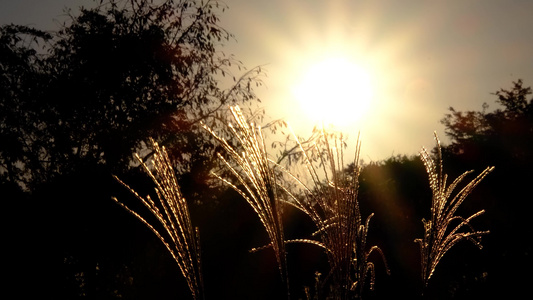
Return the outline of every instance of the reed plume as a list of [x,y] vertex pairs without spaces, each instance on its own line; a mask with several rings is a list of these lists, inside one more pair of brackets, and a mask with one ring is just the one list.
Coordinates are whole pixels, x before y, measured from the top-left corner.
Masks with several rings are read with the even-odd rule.
[[[366,280],[370,281],[370,289],[374,289],[375,277],[374,263],[369,260],[370,255],[375,252],[381,255],[388,273],[389,271],[382,250],[377,246],[368,247],[367,240],[369,224],[373,214],[371,214],[363,221],[360,210],[358,198],[360,167],[359,163],[360,143],[358,137],[354,160],[354,167],[352,173],[344,172],[342,137],[334,139],[334,143],[332,146],[327,133],[323,129],[322,134],[322,141],[325,147],[326,158],[320,155],[322,170],[325,177],[323,181],[308,155],[296,138],[304,157],[305,163],[310,180],[312,186],[308,186],[288,171],[286,172],[303,187],[304,197],[299,197],[284,189],[292,200],[288,202],[308,215],[314,223],[318,230],[312,236],[318,236],[320,240],[303,239],[294,242],[305,242],[320,246],[326,250],[330,268],[330,272],[325,280],[331,279],[335,288],[334,295],[335,299],[347,299],[352,295],[362,296]],[[320,149],[316,149],[317,153],[321,153]]]
[[[483,214],[485,210],[481,210],[467,218],[455,215],[456,211],[466,198],[488,173],[489,174],[495,167],[488,167],[452,197],[453,191],[467,175],[473,172],[472,170],[465,172],[454,180],[448,187],[447,184],[447,175],[443,173],[443,162],[440,141],[435,132],[435,137],[437,144],[437,165],[433,160],[426,149],[422,148],[420,155],[429,177],[429,184],[432,191],[431,214],[430,220],[423,219],[424,229],[424,234],[423,238],[414,240],[420,245],[421,256],[422,278],[425,286],[427,286],[438,264],[447,251],[459,242],[463,240],[468,240],[481,249],[482,248],[481,237],[489,233],[489,231],[476,231],[470,223],[475,218]],[[459,222],[453,228],[451,224],[455,222]]]
[[283,228],[281,220],[281,204],[277,195],[277,182],[266,151],[263,134],[260,127],[248,122],[238,106],[232,106],[231,113],[236,125],[229,124],[232,133],[242,148],[242,152],[238,153],[224,138],[220,137],[208,127],[204,126],[221,144],[233,162],[228,161],[218,152],[218,156],[236,178],[239,183],[235,184],[217,174],[213,174],[230,186],[242,196],[253,209],[259,218],[267,233],[270,240],[268,247],[272,247],[274,251],[282,279],[288,286],[287,266]]
[[115,179],[128,189],[132,194],[140,200],[159,222],[164,230],[156,229],[156,225],[150,223],[137,212],[131,209],[115,197],[112,198],[115,201],[144,224],[159,238],[178,265],[182,274],[185,278],[194,299],[203,299],[203,285],[200,252],[200,243],[199,230],[192,225],[187,203],[180,190],[176,177],[166,150],[151,139],[154,151],[153,158],[153,172],[136,153],[135,156],[154,183],[159,202],[155,202],[148,194],[144,199],[132,188],[115,176]]

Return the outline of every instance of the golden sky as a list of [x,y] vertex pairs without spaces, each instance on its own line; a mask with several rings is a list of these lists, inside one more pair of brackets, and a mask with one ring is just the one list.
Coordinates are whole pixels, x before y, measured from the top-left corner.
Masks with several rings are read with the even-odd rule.
[[[339,111],[339,121],[353,114],[352,122],[341,122],[341,129],[354,138],[361,132],[363,146],[361,157],[368,162],[386,158],[393,154],[416,154],[422,146],[433,147],[433,130],[445,141],[444,127],[439,122],[451,105],[459,110],[479,110],[484,101],[495,107],[491,93],[501,88],[511,87],[511,83],[521,78],[527,86],[533,85],[533,1],[457,0],[452,1],[392,0],[375,0],[371,1],[341,0],[320,1],[316,0],[224,0],[230,8],[220,15],[222,26],[234,34],[239,42],[228,44],[224,51],[235,54],[249,68],[264,64],[267,71],[264,88],[257,89],[268,115],[274,118],[285,118],[300,135],[309,135],[313,126],[320,122],[306,109],[313,100],[302,100],[297,96],[303,94],[307,99],[319,94],[325,112],[330,108]],[[55,29],[54,19],[59,20],[64,6],[76,7],[93,3],[87,0],[0,0],[0,24],[12,22],[47,29]],[[368,105],[350,107],[339,102],[341,97],[357,103],[363,94],[361,81],[370,82],[371,96]],[[319,90],[320,77],[303,83],[312,70],[322,70],[325,83],[332,82],[333,86],[325,91]],[[316,66],[331,60],[345,62],[346,68],[338,72]],[[349,76],[351,69],[364,71],[362,78],[356,70]]]
[[[422,146],[433,147],[433,130],[445,141],[444,129],[440,122],[450,105],[460,110],[479,110],[484,102],[492,104],[495,97],[489,94],[503,87],[510,87],[512,82],[522,78],[526,85],[533,85],[533,1],[379,1],[336,1],[228,0],[229,10],[221,17],[225,28],[236,35],[238,43],[231,46],[232,52],[248,66],[267,64],[268,76],[265,80],[266,88],[258,91],[270,115],[286,119],[303,135],[307,135],[316,121],[311,119],[294,94],[294,89],[312,66],[331,57],[344,57],[367,71],[372,82],[373,97],[363,117],[342,129],[355,138],[360,130],[362,138],[362,157],[365,161],[380,160],[394,154],[416,154]],[[323,99],[324,106],[332,103],[333,99]],[[357,95],[357,85],[354,81],[353,93]],[[346,115],[343,108],[339,107],[340,115]],[[326,80],[332,74],[324,74]]]

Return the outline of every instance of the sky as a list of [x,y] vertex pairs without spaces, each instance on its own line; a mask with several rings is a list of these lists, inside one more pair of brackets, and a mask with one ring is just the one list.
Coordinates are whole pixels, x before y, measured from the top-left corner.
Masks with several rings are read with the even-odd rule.
[[[315,111],[334,111],[338,128],[350,136],[349,145],[355,146],[355,138],[360,131],[362,143],[361,157],[366,161],[377,161],[398,154],[414,155],[423,147],[433,147],[433,131],[446,143],[444,128],[440,122],[451,106],[458,110],[481,110],[484,101],[496,109],[494,92],[502,88],[510,88],[514,80],[523,79],[526,86],[533,86],[533,1],[464,0],[460,1],[382,0],[367,1],[341,0],[320,1],[316,0],[224,0],[230,8],[220,15],[221,25],[235,35],[237,42],[228,44],[223,50],[233,54],[249,68],[260,65],[266,70],[265,85],[256,90],[269,116],[287,120],[299,135],[308,136],[315,125],[322,124],[308,109],[316,106]],[[57,24],[64,20],[63,8],[67,6],[74,8],[93,3],[86,0],[0,0],[0,24],[11,23],[30,25],[49,30],[57,29]],[[319,67],[332,60],[346,67],[341,69]],[[313,71],[318,69],[322,75],[318,80],[305,81]],[[313,102],[313,94],[320,98],[319,105]],[[306,91],[302,100],[301,90]],[[370,85],[371,93],[365,91]],[[362,70],[364,77],[357,75]],[[326,92],[320,89],[326,85]]]

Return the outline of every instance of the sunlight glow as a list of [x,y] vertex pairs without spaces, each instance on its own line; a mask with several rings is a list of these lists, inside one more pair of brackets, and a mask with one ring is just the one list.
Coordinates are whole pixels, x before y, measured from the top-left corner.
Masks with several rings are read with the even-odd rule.
[[[387,158],[394,153],[417,154],[420,146],[433,143],[432,132],[441,126],[439,120],[449,107],[437,98],[452,99],[468,87],[468,82],[458,84],[455,90],[443,90],[438,87],[445,83],[440,76],[452,63],[445,64],[426,48],[415,52],[413,47],[430,37],[433,27],[428,25],[441,20],[442,7],[435,8],[429,4],[430,16],[419,9],[411,10],[401,1],[385,6],[379,1],[343,1],[331,0],[317,6],[315,1],[283,1],[277,6],[267,1],[243,1],[240,7],[250,12],[237,15],[231,19],[236,30],[244,29],[238,35],[240,39],[253,41],[243,54],[252,65],[265,63],[268,76],[261,98],[269,100],[265,103],[269,117],[273,119],[283,119],[289,123],[297,135],[304,137],[311,135],[313,128],[329,125],[353,138],[361,134],[363,142],[362,157],[369,161]],[[386,18],[386,12],[394,12],[394,18]],[[353,153],[353,149],[348,149],[345,153]],[[429,24],[421,28],[420,23]]]
[[343,126],[356,123],[367,112],[371,102],[373,94],[372,82],[368,72],[353,62],[344,57],[329,57],[311,66],[305,73],[297,84],[293,89],[293,95],[298,101],[300,107],[310,119],[315,121],[338,126]]

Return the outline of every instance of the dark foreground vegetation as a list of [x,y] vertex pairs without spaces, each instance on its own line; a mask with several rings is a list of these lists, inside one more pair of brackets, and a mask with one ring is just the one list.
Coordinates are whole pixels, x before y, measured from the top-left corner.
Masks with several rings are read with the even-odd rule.
[[[221,141],[225,140],[232,149],[245,149],[226,124],[232,121],[229,106],[240,104],[246,122],[262,123],[263,112],[258,109],[253,87],[260,83],[261,69],[246,70],[236,59],[218,50],[233,37],[218,25],[217,15],[226,8],[220,2],[166,1],[156,5],[148,1],[97,1],[97,8],[82,10],[57,32],[49,33],[18,25],[0,26],[0,198],[2,202],[7,269],[6,293],[26,298],[59,298],[192,299],[191,290],[178,265],[158,237],[113,200],[112,196],[143,216],[150,224],[157,222],[136,198],[111,175],[115,175],[139,193],[157,199],[152,181],[131,155],[137,151],[145,163],[154,158],[150,138],[166,148],[183,196],[187,201],[192,226],[199,228],[204,299],[286,299],[288,285],[291,299],[306,299],[305,287],[311,300],[342,295],[335,284],[343,280],[341,275],[330,275],[332,257],[318,244],[327,245],[327,241],[312,235],[318,229],[308,205],[283,205],[273,219],[284,235],[271,235],[244,196],[214,176],[211,171],[245,191],[244,186],[217,156],[218,152],[237,170],[243,167],[234,161]],[[489,166],[496,166],[463,201],[456,214],[465,218],[484,210],[464,232],[480,232],[482,250],[469,240],[459,242],[445,254],[425,286],[420,247],[414,240],[425,237],[422,219],[429,220],[433,193],[426,168],[428,158],[438,163],[437,150],[429,157],[395,156],[383,161],[363,164],[359,171],[356,164],[334,169],[345,182],[354,182],[350,174],[359,174],[355,191],[361,226],[373,212],[365,237],[368,250],[377,245],[367,259],[374,264],[375,289],[370,291],[371,277],[362,278],[356,287],[365,287],[347,295],[370,299],[411,298],[443,299],[490,298],[517,298],[529,291],[532,243],[530,176],[533,165],[533,92],[519,80],[487,97],[496,97],[498,106],[465,112],[453,107],[441,120],[452,143],[441,146],[445,174],[449,174],[449,184],[466,170],[476,170],[457,188],[457,192]],[[303,153],[313,141],[328,149],[320,133],[297,144],[295,139],[280,137],[287,152],[271,157],[285,167],[307,163]],[[293,181],[284,182],[295,198],[319,202],[300,193]],[[267,125],[262,134],[276,134],[282,122]],[[295,239],[316,240],[316,244],[305,242],[283,243]],[[270,244],[274,245],[252,253],[248,250]]]

